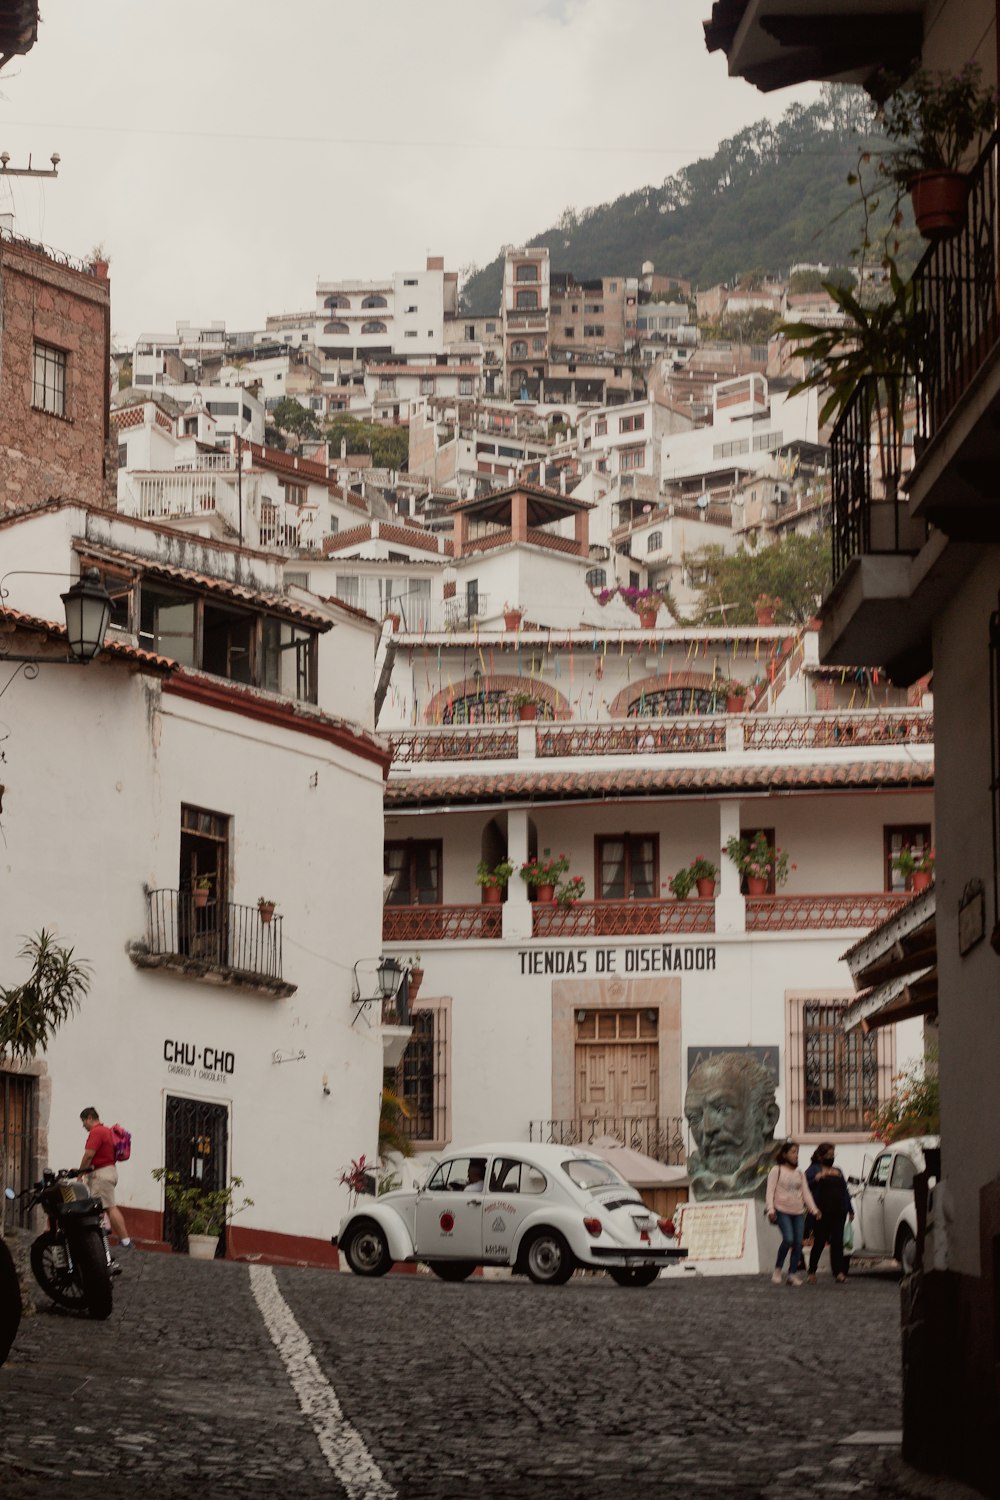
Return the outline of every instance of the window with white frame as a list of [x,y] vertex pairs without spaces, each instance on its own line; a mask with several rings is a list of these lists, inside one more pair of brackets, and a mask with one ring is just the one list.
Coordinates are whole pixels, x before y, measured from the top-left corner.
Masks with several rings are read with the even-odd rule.
[[33,352],[33,381],[32,404],[35,408],[46,413],[61,416],[66,416],[66,389],[67,355],[65,351],[35,340]]
[[662,549],[663,545],[663,532],[658,530],[653,532],[649,533],[647,541],[647,552],[651,553]]

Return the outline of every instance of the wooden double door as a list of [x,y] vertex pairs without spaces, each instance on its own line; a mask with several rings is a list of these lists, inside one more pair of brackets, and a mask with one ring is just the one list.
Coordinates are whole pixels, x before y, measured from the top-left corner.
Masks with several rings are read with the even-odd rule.
[[658,1016],[655,1010],[635,1009],[616,1010],[597,1009],[577,1013],[575,1046],[576,1118],[582,1120],[601,1118],[627,1119],[656,1118],[659,1111],[659,1061]]

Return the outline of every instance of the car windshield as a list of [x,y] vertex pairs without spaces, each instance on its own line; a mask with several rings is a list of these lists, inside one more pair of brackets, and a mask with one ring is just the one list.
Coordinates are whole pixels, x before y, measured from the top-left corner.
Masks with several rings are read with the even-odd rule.
[[625,1180],[614,1168],[604,1161],[596,1159],[571,1159],[562,1163],[562,1169],[578,1187],[588,1190],[610,1187],[628,1186]]

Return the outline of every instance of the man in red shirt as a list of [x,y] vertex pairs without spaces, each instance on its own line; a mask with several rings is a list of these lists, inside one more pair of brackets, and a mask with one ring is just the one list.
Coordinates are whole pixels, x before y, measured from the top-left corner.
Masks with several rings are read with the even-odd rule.
[[110,1128],[102,1124],[96,1109],[89,1107],[80,1112],[83,1128],[88,1131],[85,1149],[80,1166],[81,1171],[89,1170],[89,1183],[93,1196],[101,1199],[121,1248],[129,1250],[132,1246],[123,1215],[115,1204],[115,1189],[118,1177],[115,1159],[114,1137]]

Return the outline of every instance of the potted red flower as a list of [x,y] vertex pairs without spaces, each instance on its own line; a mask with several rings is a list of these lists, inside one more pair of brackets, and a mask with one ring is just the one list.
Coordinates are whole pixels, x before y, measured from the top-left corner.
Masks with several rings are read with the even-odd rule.
[[551,856],[550,851],[545,849],[541,860],[534,857],[523,863],[520,872],[521,877],[535,893],[535,899],[539,902],[552,902],[555,898],[555,888],[560,879],[569,870],[569,860],[563,853],[556,858]]

